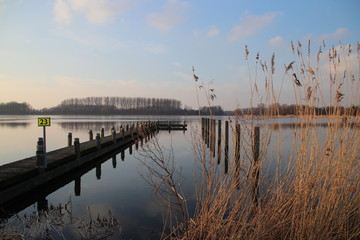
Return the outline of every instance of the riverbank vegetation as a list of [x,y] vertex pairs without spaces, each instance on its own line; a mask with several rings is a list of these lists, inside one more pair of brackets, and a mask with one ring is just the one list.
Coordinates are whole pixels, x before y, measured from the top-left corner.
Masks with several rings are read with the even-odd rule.
[[[161,189],[161,196],[169,210],[164,222],[169,225],[163,239],[350,239],[360,239],[360,194],[358,190],[360,186],[360,123],[358,119],[360,112],[340,107],[346,96],[349,106],[359,106],[359,89],[360,47],[359,43],[354,50],[351,45],[326,48],[325,42],[316,54],[311,54],[309,40],[307,54],[303,54],[302,43],[291,44],[294,61],[285,64],[281,85],[291,84],[294,90],[294,97],[297,103],[294,112],[296,123],[288,136],[282,135],[280,118],[255,118],[255,107],[251,106],[244,112],[251,115],[248,119],[238,116],[229,123],[234,134],[236,123],[241,126],[240,148],[233,147],[226,167],[226,158],[219,161],[207,147],[200,130],[194,132],[192,141],[194,156],[196,197],[184,195],[179,184],[173,180],[175,172],[171,153],[167,164],[156,164],[165,161],[148,153],[147,159],[150,172],[158,181],[152,182],[158,192]],[[275,63],[275,53],[271,58],[268,65],[256,54],[254,58],[256,63],[255,74],[249,69],[249,80],[251,84],[251,104],[261,99],[265,100],[259,113],[263,116],[280,116],[280,105],[276,104],[282,91],[274,89]],[[200,78],[193,70],[197,93],[199,88],[203,90],[210,107],[214,95],[214,89],[206,89]],[[317,108],[324,108],[326,127],[317,129]],[[254,144],[256,138],[254,130],[256,126],[260,126],[260,147],[258,152]],[[194,213],[184,212],[188,203],[195,198],[196,208]],[[261,95],[259,90],[260,76],[266,81]],[[249,64],[250,52],[245,46],[245,59]],[[355,115],[351,122],[347,118],[339,119],[334,117]],[[275,123],[267,126],[278,126],[276,133],[272,127],[263,127],[265,123]],[[291,145],[290,149],[284,149],[287,141]],[[237,145],[239,140],[233,138],[233,146]],[[326,107],[325,102],[330,102],[330,107]]]
[[[50,108],[46,108],[38,110],[33,108],[30,104],[26,103],[11,102],[5,103],[0,103],[0,115],[22,115],[26,114],[37,115],[39,114],[62,115],[140,115],[198,115],[200,109],[200,114],[204,116],[208,115],[221,116],[227,115],[230,116],[246,116],[253,115],[262,117],[269,116],[297,116],[299,112],[303,111],[310,107],[305,105],[285,104],[274,103],[273,106],[267,106],[264,104],[259,104],[258,106],[249,108],[238,108],[233,111],[226,111],[220,106],[203,106],[196,110],[186,106],[181,109],[181,102],[177,100],[169,99],[132,98],[112,97],[90,97],[81,99],[67,99],[57,106]],[[312,107],[315,116],[329,116],[330,114],[336,116],[342,115],[353,116],[357,116],[360,111],[360,105],[353,105],[349,107],[340,106]],[[277,109],[277,112],[269,111],[266,108]],[[113,101],[120,101],[121,104],[114,104]],[[106,99],[113,99],[108,103]],[[126,104],[122,104],[121,102],[130,102]],[[267,115],[263,114],[267,111]],[[99,100],[94,101],[95,98]]]
[[[197,115],[199,110],[195,110],[190,107],[186,106],[183,109],[181,101],[173,99],[157,98],[149,98],[113,97],[88,97],[86,98],[77,98],[67,99],[63,101],[58,105],[54,107],[37,110],[32,107],[31,105],[25,102],[23,103],[12,102],[6,103],[0,103],[0,115],[40,114],[59,115],[57,114],[66,115],[144,115]],[[221,106],[211,106],[211,111],[213,115],[229,115],[234,112],[229,111],[225,112]],[[209,108],[205,106],[199,108],[201,113],[204,115],[209,115]]]

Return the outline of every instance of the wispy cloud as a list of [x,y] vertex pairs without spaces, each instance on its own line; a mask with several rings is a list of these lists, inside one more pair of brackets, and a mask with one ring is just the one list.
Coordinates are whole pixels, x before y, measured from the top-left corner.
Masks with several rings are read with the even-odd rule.
[[182,66],[183,65],[179,62],[174,62],[173,65],[174,66],[178,68],[181,68]]
[[115,16],[128,10],[133,7],[135,1],[125,0],[119,0],[115,1],[107,0],[56,0],[54,7],[54,20],[59,23],[65,24],[69,24],[72,20],[72,16],[73,12],[78,12],[85,16],[87,20],[91,23],[98,24],[103,24],[108,22],[112,20]]
[[57,27],[53,29],[52,28],[53,33],[57,35],[59,35],[68,39],[76,42],[81,45],[85,46],[94,47],[98,49],[102,49],[102,50],[106,49],[110,50],[119,49],[125,48],[128,44],[124,42],[118,40],[107,36],[96,34],[92,34],[85,31],[78,30],[76,32],[66,28],[61,27]]
[[185,20],[185,11],[188,7],[188,3],[186,2],[179,1],[175,0],[167,0],[166,4],[163,7],[162,11],[157,13],[153,13],[148,16],[148,23],[152,26],[162,30],[169,30],[175,25],[180,23]]
[[220,31],[219,30],[216,26],[212,26],[208,32],[207,31],[207,36],[210,37],[216,36],[219,35]]
[[6,4],[5,4],[7,0],[0,0],[0,11],[6,8]]
[[146,47],[145,48],[146,51],[156,54],[160,54],[165,52],[167,51],[167,47],[165,45],[161,44],[156,44],[158,45],[154,45]]
[[270,12],[262,15],[247,15],[243,17],[239,24],[233,27],[230,34],[229,33],[228,40],[231,41],[235,41],[254,35],[260,31],[263,28],[268,25],[272,23],[275,17],[281,14],[282,13],[276,12]]
[[336,40],[340,40],[346,35],[350,34],[352,32],[346,28],[337,28],[333,33],[321,35],[319,38],[319,40],[330,40],[328,39]]
[[274,46],[280,46],[284,44],[284,41],[282,37],[281,36],[277,36],[269,40],[269,45]]
[[64,0],[56,0],[54,7],[54,19],[57,23],[64,24],[69,24],[71,21],[71,11],[70,6],[68,2]]
[[181,72],[174,72],[174,75],[181,78],[185,80],[193,80],[193,76],[190,74],[185,73]]

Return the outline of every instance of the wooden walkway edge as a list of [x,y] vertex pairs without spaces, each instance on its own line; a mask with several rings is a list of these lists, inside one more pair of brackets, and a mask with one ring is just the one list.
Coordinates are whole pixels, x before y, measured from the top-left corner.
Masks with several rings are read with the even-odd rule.
[[[74,146],[65,147],[47,153],[47,168],[37,168],[36,165],[37,157],[35,156],[0,166],[0,206],[10,200],[28,192],[33,189],[45,184],[50,181],[84,165],[92,161],[100,158],[122,147],[130,145],[136,141],[146,137],[152,136],[155,131],[162,130],[160,126],[159,122],[148,122],[143,125],[132,126],[126,131],[121,131],[115,135],[115,141],[112,135],[100,138],[101,145],[97,145],[97,140],[91,140],[86,142],[80,143],[80,156],[76,156],[76,151]],[[185,123],[183,128],[181,129],[185,131]]]

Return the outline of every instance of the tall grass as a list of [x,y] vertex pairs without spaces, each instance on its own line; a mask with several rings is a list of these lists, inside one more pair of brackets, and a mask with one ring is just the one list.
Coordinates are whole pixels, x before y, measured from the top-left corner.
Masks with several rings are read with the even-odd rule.
[[[283,74],[275,74],[275,54],[270,58],[270,66],[256,54],[255,61],[255,73],[250,66],[250,53],[246,46],[245,57],[249,67],[249,80],[251,84],[250,107],[260,102],[264,106],[261,116],[235,117],[232,121],[232,130],[237,122],[241,125],[240,162],[230,159],[229,171],[225,174],[215,158],[208,151],[200,136],[195,134],[193,144],[196,173],[195,177],[197,205],[193,217],[186,214],[170,234],[163,238],[184,239],[360,239],[360,233],[360,151],[360,134],[359,111],[355,117],[348,111],[340,115],[341,106],[359,106],[360,98],[359,91],[360,81],[359,77],[360,63],[359,57],[360,45],[353,49],[351,45],[326,48],[325,41],[317,53],[312,54],[309,40],[305,54],[301,42],[296,45],[291,41],[291,49],[294,61],[284,64]],[[284,88],[292,85],[294,100],[297,105],[295,122],[291,133],[292,149],[288,157],[281,154],[283,147],[281,121],[279,113],[279,104]],[[259,161],[254,165],[253,130],[255,126],[261,126],[261,140]],[[320,106],[332,106],[322,120],[327,122],[327,128],[315,128],[318,121],[314,108]],[[275,173],[270,174],[265,166],[271,156],[276,156],[275,165]],[[210,106],[213,89],[207,89],[201,84]],[[258,200],[254,202],[254,186],[259,186]],[[185,200],[176,202],[179,205],[187,205]],[[199,77],[194,74],[194,80],[198,83]],[[277,135],[277,143],[271,142]],[[259,179],[255,178],[259,169]],[[270,115],[279,118],[266,118]]]
[[[307,55],[303,55],[301,42],[296,47],[291,43],[293,53],[296,60],[286,64],[280,89],[277,93],[274,86],[275,66],[275,54],[271,57],[269,67],[256,55],[256,65],[260,64],[265,81],[263,91],[259,90],[259,73],[250,74],[251,84],[251,105],[256,98],[265,99],[263,116],[279,114],[279,102],[283,85],[292,83],[296,104],[300,106],[297,110],[297,124],[293,131],[292,151],[288,160],[281,155],[277,156],[277,168],[274,176],[266,174],[264,165],[273,150],[279,152],[282,147],[280,123],[278,142],[274,149],[270,149],[270,140],[275,131],[269,127],[261,127],[261,142],[260,159],[257,165],[252,164],[253,158],[253,126],[262,124],[258,118],[236,118],[242,127],[241,167],[236,167],[233,161],[230,173],[221,176],[214,168],[212,157],[204,158],[204,153],[197,161],[206,162],[208,176],[199,184],[202,192],[198,201],[198,208],[185,233],[177,238],[196,239],[356,239],[360,237],[360,193],[359,163],[360,157],[360,124],[357,118],[354,122],[347,121],[342,124],[332,124],[339,121],[332,116],[340,116],[339,108],[344,101],[344,94],[349,95],[344,104],[353,105],[359,104],[359,79],[354,79],[359,73],[359,69],[354,71],[354,66],[359,60],[359,46],[357,46],[357,59],[353,56],[351,45],[334,47],[325,52],[325,42],[317,54],[316,61],[312,61],[309,41]],[[320,133],[318,128],[313,127],[317,120],[313,108],[320,105],[330,104],[332,111],[327,113],[328,126],[324,133]],[[255,179],[254,172],[260,168],[260,180],[259,205],[253,199]],[[321,58],[324,53],[328,53],[328,68],[323,71]],[[286,169],[280,169],[282,161],[288,162]],[[267,119],[266,122],[280,122],[280,119]],[[249,52],[246,46],[245,57],[248,62]],[[200,148],[194,148],[196,152]],[[330,86],[326,87],[327,82]]]

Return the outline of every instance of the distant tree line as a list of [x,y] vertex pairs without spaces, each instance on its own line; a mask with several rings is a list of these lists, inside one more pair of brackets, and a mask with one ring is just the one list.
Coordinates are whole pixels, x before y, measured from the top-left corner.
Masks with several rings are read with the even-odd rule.
[[344,114],[353,116],[360,115],[360,105],[347,107],[340,106],[334,107],[336,106],[315,107],[311,106],[290,104],[292,105],[275,103],[269,106],[265,106],[264,104],[260,104],[256,107],[251,108],[237,109],[235,110],[235,114],[242,115],[252,115],[250,114],[259,115],[266,115],[270,116],[283,115],[301,115],[312,114],[320,116],[321,115],[344,115]]
[[32,114],[34,111],[34,109],[27,103],[26,102],[22,103],[12,102],[8,102],[10,103],[0,103],[0,115],[4,115],[9,114],[9,115],[18,114]]
[[173,99],[159,98],[147,98],[139,97],[135,98],[129,97],[89,97],[85,98],[77,98],[67,99],[61,102],[58,106],[48,109],[44,109],[41,111],[51,114],[176,114],[181,112],[181,101]]
[[[10,103],[0,103],[0,115],[10,114],[49,114],[54,115],[58,114],[89,115],[97,114],[102,115],[114,114],[125,115],[152,115],[156,114],[163,115],[199,115],[199,110],[195,110],[187,106],[181,108],[182,102],[174,99],[158,98],[141,98],[119,97],[88,97],[86,98],[73,98],[64,100],[58,105],[54,107],[37,110],[32,108],[30,104],[26,103],[8,102]],[[233,114],[233,111],[224,111],[221,106],[214,106],[208,107],[202,106],[200,109],[200,115],[210,115],[210,113],[214,115],[229,115]]]
[[224,111],[221,106],[206,106],[200,107],[198,111],[187,106],[181,108],[182,102],[174,99],[158,98],[141,98],[119,97],[88,97],[86,98],[77,98],[67,99],[61,102],[58,106],[37,110],[32,108],[31,105],[25,102],[21,103],[14,102],[4,103],[0,103],[0,115],[25,114],[72,114],[77,115],[94,114],[105,115],[109,114],[130,115],[200,115],[211,115],[209,114],[218,115],[252,115],[250,114],[271,116],[284,115],[305,115],[309,113],[319,115],[343,115],[343,114],[355,116],[360,114],[360,105],[348,107],[344,107],[340,106],[336,107],[331,106],[323,107],[311,107],[303,105],[285,104],[276,103],[269,106],[260,103],[257,107],[238,109],[234,111]]

